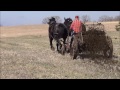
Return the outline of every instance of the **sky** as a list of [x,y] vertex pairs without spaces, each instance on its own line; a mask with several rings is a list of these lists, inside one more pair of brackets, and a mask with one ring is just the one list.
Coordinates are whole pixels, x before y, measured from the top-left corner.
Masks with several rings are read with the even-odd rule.
[[106,15],[108,16],[112,16],[112,17],[120,15],[120,11],[0,11],[0,24],[3,26],[11,26],[22,25],[26,25],[41,24],[43,19],[43,18],[47,17],[56,16],[60,16],[62,20],[62,22],[64,21],[64,17],[67,18],[71,17],[73,20],[76,15],[83,16],[81,15],[86,15],[90,16],[90,17],[92,21],[96,21],[98,20],[100,16]]

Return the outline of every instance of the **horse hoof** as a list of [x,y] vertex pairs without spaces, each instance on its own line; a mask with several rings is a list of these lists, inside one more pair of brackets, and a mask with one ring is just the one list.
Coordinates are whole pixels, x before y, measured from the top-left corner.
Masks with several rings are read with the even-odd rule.
[[63,55],[65,55],[65,53],[60,53]]
[[58,51],[56,52],[60,53],[62,52]]

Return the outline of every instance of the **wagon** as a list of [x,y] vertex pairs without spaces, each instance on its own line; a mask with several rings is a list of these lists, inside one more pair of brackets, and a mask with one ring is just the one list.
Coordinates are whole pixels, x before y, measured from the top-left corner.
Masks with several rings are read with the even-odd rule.
[[82,38],[83,42],[81,44],[81,39],[80,41],[81,37],[80,36],[81,34],[75,35],[73,38],[72,46],[71,47],[70,51],[70,55],[72,59],[76,59],[79,54],[82,53],[89,53],[89,54],[94,56],[94,54],[101,54],[106,58],[112,58],[113,54],[113,46],[111,37],[107,35],[106,30],[105,32],[104,25],[102,24],[93,24],[95,25],[90,25],[90,27],[88,27],[88,30],[86,32],[82,33]]

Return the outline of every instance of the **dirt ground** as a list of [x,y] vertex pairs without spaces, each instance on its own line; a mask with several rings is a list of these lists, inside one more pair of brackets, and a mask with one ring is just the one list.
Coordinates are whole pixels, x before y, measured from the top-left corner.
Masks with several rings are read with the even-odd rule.
[[[107,31],[108,35],[112,38],[114,51],[113,52],[114,57],[110,60],[105,60],[101,55],[100,57],[93,60],[89,58],[82,59],[78,57],[76,60],[71,60],[70,56],[69,54],[65,54],[65,56],[64,56],[60,54],[55,51],[52,51],[50,48],[48,34],[48,25],[33,25],[6,27],[0,27],[0,37],[1,35],[0,42],[0,78],[5,79],[50,79],[48,78],[57,79],[120,79],[120,32],[115,31],[115,24],[109,23],[108,22],[107,27],[108,27]],[[55,48],[55,42],[53,42]]]

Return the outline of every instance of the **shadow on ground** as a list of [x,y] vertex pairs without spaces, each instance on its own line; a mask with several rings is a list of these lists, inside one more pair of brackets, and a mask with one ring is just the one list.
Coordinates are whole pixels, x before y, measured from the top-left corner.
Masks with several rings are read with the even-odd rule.
[[[79,54],[78,60],[88,60],[91,62],[92,61],[96,64],[103,66],[106,65],[110,67],[108,68],[111,68],[116,67],[116,71],[117,69],[120,73],[120,60],[119,62],[120,58],[118,56],[114,55],[113,56],[112,58],[106,58],[102,55],[97,55],[99,54],[94,55],[94,59],[90,54]],[[79,59],[79,58],[80,58],[81,59]]]

